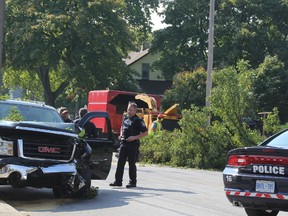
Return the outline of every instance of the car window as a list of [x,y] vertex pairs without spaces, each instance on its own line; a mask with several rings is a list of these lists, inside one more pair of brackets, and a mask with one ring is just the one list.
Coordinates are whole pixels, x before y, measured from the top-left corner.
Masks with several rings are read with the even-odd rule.
[[288,137],[288,131],[286,131],[282,133],[278,136],[273,139],[269,142],[265,143],[265,146],[277,147],[284,148],[288,148],[288,141],[287,143]]
[[18,108],[17,109],[21,114],[25,122],[26,121],[47,122],[63,122],[60,116],[56,110],[50,109],[43,107],[38,107],[26,105],[7,104],[1,103],[0,106],[0,119],[3,119],[7,117],[13,108],[14,107]]

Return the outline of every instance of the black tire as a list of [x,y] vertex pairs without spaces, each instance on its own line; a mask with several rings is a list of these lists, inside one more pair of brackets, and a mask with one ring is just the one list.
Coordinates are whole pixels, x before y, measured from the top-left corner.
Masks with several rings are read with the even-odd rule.
[[68,198],[72,196],[73,192],[71,187],[67,185],[62,185],[64,186],[59,186],[52,188],[53,193],[55,198]]
[[[84,197],[86,193],[87,193],[91,186],[91,174],[89,169],[81,169],[83,170],[78,170],[78,172],[82,177],[85,181],[85,185],[75,192],[75,189],[71,187],[68,183],[63,185],[52,188],[53,193],[55,198],[80,198]],[[79,187],[80,181],[75,180],[75,186],[77,189],[78,185]]]
[[279,212],[279,211],[263,210],[257,209],[245,208],[246,214],[249,216],[277,216]]
[[85,182],[85,185],[81,188],[75,193],[73,195],[74,198],[79,198],[84,197],[86,193],[90,190],[91,184],[91,173],[89,169],[84,169],[80,171],[78,171],[80,175],[84,178]]

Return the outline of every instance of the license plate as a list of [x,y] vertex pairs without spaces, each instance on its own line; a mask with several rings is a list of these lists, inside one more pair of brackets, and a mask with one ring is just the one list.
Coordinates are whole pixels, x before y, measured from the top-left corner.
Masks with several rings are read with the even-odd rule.
[[274,181],[270,181],[256,180],[256,192],[263,192],[274,193],[275,189],[275,183]]

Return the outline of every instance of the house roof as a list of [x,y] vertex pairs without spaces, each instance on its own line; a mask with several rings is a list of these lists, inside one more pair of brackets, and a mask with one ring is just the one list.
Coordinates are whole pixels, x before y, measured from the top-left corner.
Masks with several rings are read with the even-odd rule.
[[145,56],[149,53],[149,48],[148,48],[144,50],[142,50],[139,52],[131,52],[129,53],[127,58],[125,60],[124,58],[124,62],[126,63],[126,65],[130,66],[132,64]]

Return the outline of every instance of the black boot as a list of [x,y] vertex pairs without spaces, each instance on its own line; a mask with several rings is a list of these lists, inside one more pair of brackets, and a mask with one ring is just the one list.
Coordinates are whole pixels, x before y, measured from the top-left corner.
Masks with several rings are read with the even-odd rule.
[[117,181],[114,182],[109,184],[109,186],[117,186],[121,187],[122,185],[122,183],[116,182]]

